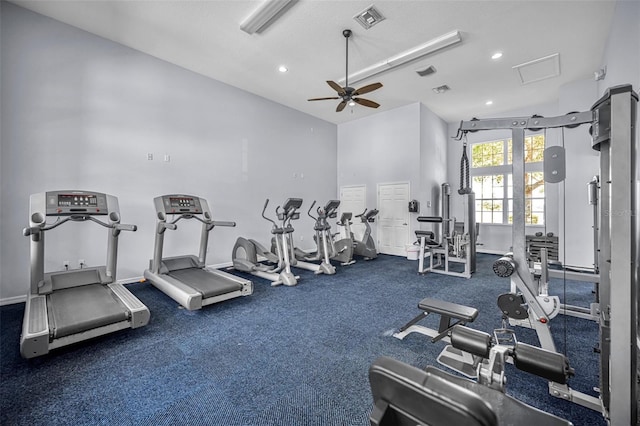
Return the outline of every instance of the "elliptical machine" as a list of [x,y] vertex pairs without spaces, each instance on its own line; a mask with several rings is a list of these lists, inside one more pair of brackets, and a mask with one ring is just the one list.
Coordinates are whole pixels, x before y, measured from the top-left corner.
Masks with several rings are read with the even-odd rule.
[[365,227],[365,231],[361,240],[357,240],[352,236],[354,243],[354,254],[365,258],[365,260],[369,260],[377,258],[377,251],[374,240],[371,235],[371,228],[369,223],[374,221],[374,217],[380,212],[376,209],[369,210],[365,208],[364,212],[354,217],[360,218]]
[[[271,233],[274,234],[277,248],[275,254],[268,250],[256,240],[239,237],[234,246],[232,254],[233,267],[237,270],[250,273],[256,276],[270,280],[273,287],[282,284],[288,286],[295,286],[299,277],[294,275],[291,270],[291,265],[289,256],[288,239],[284,234],[293,232],[292,228],[279,227],[273,220],[265,216],[265,212],[270,200],[266,199],[261,215],[266,220],[272,223]],[[273,267],[260,263],[257,258],[258,254],[263,257],[269,262],[276,265]]]
[[315,199],[306,213],[315,221],[314,228],[315,233],[314,237],[317,247],[316,251],[312,253],[308,253],[296,248],[294,248],[295,255],[298,260],[307,261],[316,261],[321,260],[322,269],[329,271],[324,273],[335,274],[335,267],[330,262],[330,252],[331,236],[330,232],[331,226],[327,221],[325,211],[320,207],[316,208],[317,216],[313,216],[311,213],[316,203]]
[[[288,248],[291,266],[312,271],[315,274],[324,274],[331,275],[336,273],[335,268],[328,260],[318,264],[307,262],[303,259],[309,260],[306,253],[299,249],[296,256],[296,249],[294,245],[293,234],[294,229],[290,221],[299,219],[300,214],[298,211],[302,204],[303,200],[299,198],[288,198],[284,204],[280,212],[280,205],[276,210],[278,218],[281,222],[281,227],[286,230],[283,239],[287,239],[288,243],[284,246]],[[272,243],[272,251],[275,247],[277,251],[277,244]],[[273,241],[277,243],[277,238]]]
[[343,266],[349,265],[355,263],[353,259],[353,241],[350,229],[350,223],[351,213],[342,213],[341,221],[336,223],[339,226],[345,226],[347,238],[334,239],[336,234],[331,234],[331,226],[326,219],[331,218],[336,218],[337,214],[337,209],[340,204],[340,200],[329,200],[323,208],[318,207],[317,211],[318,215],[318,221],[321,221],[322,230],[319,234],[318,230],[314,238],[318,247],[318,252],[320,256],[327,256],[332,260],[339,262]]

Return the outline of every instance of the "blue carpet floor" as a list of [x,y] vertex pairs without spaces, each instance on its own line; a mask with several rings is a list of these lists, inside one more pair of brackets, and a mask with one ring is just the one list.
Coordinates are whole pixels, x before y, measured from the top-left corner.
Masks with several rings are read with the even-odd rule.
[[[0,421],[2,425],[116,424],[121,425],[367,425],[372,403],[367,373],[372,360],[384,354],[419,367],[438,364],[434,361],[445,343],[431,344],[425,336],[414,334],[401,341],[390,335],[418,313],[417,304],[423,297],[433,297],[479,308],[481,314],[471,326],[488,332],[502,325],[495,297],[509,289],[508,279],[499,279],[490,271],[494,256],[478,255],[478,271],[470,280],[433,274],[418,276],[416,262],[388,255],[340,268],[334,276],[317,276],[302,270],[299,286],[271,288],[266,281],[248,275],[254,282],[254,294],[203,308],[192,312],[179,308],[175,302],[145,282],[127,286],[151,311],[151,323],[144,328],[124,331],[62,349],[34,360],[23,360],[18,353],[24,303],[0,307],[1,368]],[[559,316],[551,322],[558,350],[565,351],[577,373],[570,383],[573,388],[596,396],[592,388],[598,384],[598,357],[593,352],[599,330],[594,322]],[[546,381],[508,367],[508,393],[525,402],[565,418],[577,425],[605,425],[600,414],[548,395]],[[572,283],[566,285],[567,303],[586,306],[593,300],[590,284]],[[532,330],[518,328],[518,336],[523,342],[538,343]],[[563,283],[553,283],[552,292],[565,294]],[[436,318],[429,318],[424,323],[437,328]]]

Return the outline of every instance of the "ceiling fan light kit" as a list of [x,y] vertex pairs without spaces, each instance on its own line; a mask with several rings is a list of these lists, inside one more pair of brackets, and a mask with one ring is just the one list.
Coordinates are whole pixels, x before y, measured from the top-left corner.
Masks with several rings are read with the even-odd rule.
[[338,96],[308,99],[308,101],[329,100],[343,99],[336,108],[336,112],[342,111],[347,105],[354,106],[356,103],[371,108],[377,108],[381,105],[376,102],[367,99],[354,97],[374,91],[383,86],[380,82],[374,83],[355,89],[348,85],[348,41],[353,32],[349,29],[346,29],[342,31],[346,41],[345,82],[345,86],[343,87],[333,81],[327,81],[327,84],[336,91]]

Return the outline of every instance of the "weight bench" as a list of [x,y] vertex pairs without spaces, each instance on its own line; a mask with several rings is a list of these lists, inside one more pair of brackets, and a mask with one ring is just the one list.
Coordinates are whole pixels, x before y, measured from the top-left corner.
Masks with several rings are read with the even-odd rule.
[[[424,298],[419,302],[418,307],[422,312],[402,327],[392,336],[401,340],[411,333],[419,333],[431,337],[431,342],[434,343],[440,340],[450,343],[449,334],[455,325],[465,325],[472,322],[477,318],[478,310],[474,308],[449,302],[431,298]],[[476,367],[481,358],[477,357],[448,345],[444,349],[438,357],[438,362],[468,377],[473,378],[477,377]],[[436,330],[417,324],[420,321],[432,314],[441,315],[438,330]]]
[[571,426],[572,423],[519,401],[501,391],[445,372],[431,366],[423,371],[397,360],[384,356],[374,361],[369,370],[369,378],[374,403],[374,407],[370,415],[370,424],[376,426],[413,426],[417,424],[426,424],[434,426],[448,426],[452,425],[479,426],[517,425],[522,426]]

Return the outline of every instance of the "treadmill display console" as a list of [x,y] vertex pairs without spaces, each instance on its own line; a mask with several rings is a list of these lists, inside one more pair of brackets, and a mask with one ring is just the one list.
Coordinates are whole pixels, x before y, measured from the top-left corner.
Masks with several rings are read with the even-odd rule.
[[77,192],[53,192],[47,193],[47,215],[70,215],[79,214],[104,215],[108,214],[107,202],[105,194],[97,193],[91,193],[79,191]]
[[73,194],[58,194],[58,207],[84,206],[91,207],[97,207],[97,198],[95,194],[72,195]]
[[171,214],[177,213],[198,214],[202,213],[202,209],[200,203],[200,199],[196,197],[181,195],[173,195],[164,197],[164,201],[165,209],[166,213]]

